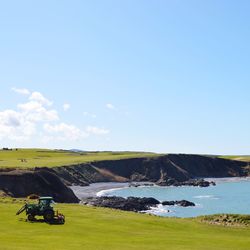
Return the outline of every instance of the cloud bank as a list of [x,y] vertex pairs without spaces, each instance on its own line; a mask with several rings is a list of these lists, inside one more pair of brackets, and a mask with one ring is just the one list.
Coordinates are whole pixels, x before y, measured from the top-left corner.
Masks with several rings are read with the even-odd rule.
[[[0,141],[8,140],[21,142],[24,141],[31,141],[35,138],[40,138],[41,143],[52,141],[75,141],[82,140],[92,135],[96,135],[99,136],[108,134],[110,131],[106,129],[93,126],[89,126],[82,128],[75,125],[64,122],[60,117],[58,111],[53,106],[53,102],[47,98],[42,93],[35,91],[31,91],[25,88],[19,89],[13,87],[11,90],[18,94],[26,96],[27,98],[26,102],[17,104],[16,110],[8,109],[0,111]],[[68,111],[70,108],[70,104],[66,103],[62,106],[64,111]]]

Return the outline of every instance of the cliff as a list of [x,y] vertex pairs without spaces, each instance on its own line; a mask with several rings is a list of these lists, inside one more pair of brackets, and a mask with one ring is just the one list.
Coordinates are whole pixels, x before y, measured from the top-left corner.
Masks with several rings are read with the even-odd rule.
[[66,186],[61,180],[60,177],[46,170],[31,171],[21,170],[12,170],[14,171],[0,172],[0,189],[5,193],[10,196],[19,198],[20,197],[25,197],[31,194],[37,194],[41,196],[50,196],[54,197],[55,201],[60,202],[71,203],[75,203],[79,201],[71,189]]
[[75,185],[89,185],[90,183],[103,182],[150,181],[156,183],[165,182],[171,179],[181,182],[189,180],[193,178],[224,177],[236,177],[245,176],[248,174],[245,168],[248,163],[205,156],[180,154],[169,154],[169,155],[147,158],[140,158],[106,161],[101,161],[76,165],[51,168],[36,168],[30,171],[24,170],[5,169],[0,172],[0,189],[9,195],[16,197],[24,197],[30,194],[35,193],[39,195],[50,195],[54,197],[57,202],[77,202],[78,200],[72,191],[66,186]]
[[219,158],[196,155],[176,154],[168,154],[170,155],[148,158],[139,158],[108,161],[102,161],[85,164],[55,168],[48,170],[60,176],[63,181],[68,185],[88,185],[89,183],[100,182],[107,182],[112,181],[116,182],[135,181],[145,181],[158,182],[165,181],[170,178],[174,179],[180,182],[195,178],[222,177],[238,177],[247,175],[245,168],[247,164],[244,162],[228,160]]

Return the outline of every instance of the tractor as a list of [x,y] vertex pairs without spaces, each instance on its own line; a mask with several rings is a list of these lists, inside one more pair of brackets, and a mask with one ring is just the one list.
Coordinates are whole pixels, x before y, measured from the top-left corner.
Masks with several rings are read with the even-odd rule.
[[38,200],[38,204],[30,204],[26,203],[19,211],[17,211],[16,215],[18,215],[25,211],[26,211],[27,219],[29,221],[34,221],[36,220],[35,216],[43,216],[45,222],[52,223],[63,224],[65,223],[65,219],[64,215],[60,214],[57,211],[55,214],[53,207],[54,202],[52,197],[40,197]]

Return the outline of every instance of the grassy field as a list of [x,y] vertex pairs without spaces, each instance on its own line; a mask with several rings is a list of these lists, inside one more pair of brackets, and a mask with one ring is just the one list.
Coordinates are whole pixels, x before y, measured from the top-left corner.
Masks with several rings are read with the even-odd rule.
[[[12,167],[15,168],[23,168],[46,167],[52,167],[68,165],[91,162],[95,161],[110,160],[115,160],[132,158],[149,157],[155,157],[161,155],[159,154],[143,152],[75,152],[63,150],[34,149],[20,149],[16,150],[8,151],[4,150],[0,150],[0,168]],[[220,156],[219,157],[227,159],[246,161],[250,161],[250,156],[238,156]]]
[[228,159],[232,160],[236,160],[241,161],[250,162],[250,155],[230,155],[228,156],[220,156],[220,158]]
[[5,204],[3,199],[0,200],[0,250],[19,250],[40,249],[55,250],[59,249],[76,250],[80,249],[91,250],[129,250],[162,250],[186,250],[190,249],[195,250],[234,250],[249,249],[250,243],[250,228],[236,228],[211,225],[197,221],[197,219],[187,219],[165,218],[101,208],[92,208],[79,205],[59,204],[57,206],[66,216],[66,225],[50,225],[38,222],[34,223],[24,222],[25,215],[15,216],[15,212],[21,207],[22,203],[14,203],[7,199]]
[[157,154],[150,153],[136,152],[74,152],[63,150],[58,150],[36,149],[20,149],[16,150],[8,151],[4,150],[0,150],[0,168],[9,167],[22,168],[47,167],[51,167],[91,162],[95,161],[108,160],[114,160],[131,158],[140,157],[150,157],[157,156]]

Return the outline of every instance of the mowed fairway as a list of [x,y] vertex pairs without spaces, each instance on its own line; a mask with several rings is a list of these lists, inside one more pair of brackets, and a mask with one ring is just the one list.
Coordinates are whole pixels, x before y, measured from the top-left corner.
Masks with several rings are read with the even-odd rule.
[[15,212],[19,209],[22,203],[14,203],[8,200],[5,204],[3,198],[0,203],[0,250],[16,250],[43,249],[52,250],[59,249],[72,250],[83,249],[104,250],[116,249],[127,250],[131,249],[146,250],[158,250],[162,249],[175,250],[199,250],[231,250],[249,249],[250,243],[250,232],[249,228],[234,228],[204,224],[196,221],[196,219],[185,219],[165,218],[101,208],[94,208],[77,205],[58,204],[57,206],[66,216],[66,225],[50,225],[43,223],[29,223],[24,221],[25,215],[15,216]]
[[74,152],[63,150],[34,149],[21,149],[15,150],[0,150],[0,168],[12,167],[15,168],[23,168],[46,167],[53,167],[66,165],[70,165],[89,162],[105,160],[115,160],[132,158],[145,157],[151,157],[158,156],[158,154],[138,152]]

